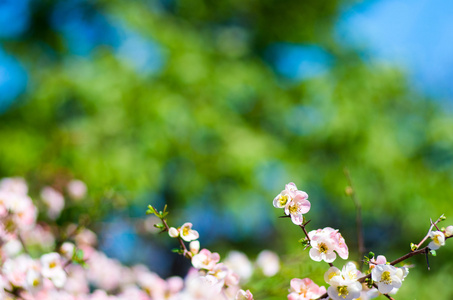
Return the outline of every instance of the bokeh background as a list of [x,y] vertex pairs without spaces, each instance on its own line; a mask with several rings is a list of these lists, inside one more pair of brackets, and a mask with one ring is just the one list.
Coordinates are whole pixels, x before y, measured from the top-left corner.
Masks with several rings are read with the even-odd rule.
[[[309,230],[329,226],[340,229],[351,250],[351,258],[357,258],[354,203],[343,193],[348,184],[342,170],[348,168],[362,206],[365,247],[392,260],[408,252],[410,242],[419,242],[427,232],[430,218],[453,215],[453,119],[452,114],[453,86],[453,3],[439,0],[320,1],[192,0],[68,0],[64,1],[0,0],[0,177],[21,176],[27,179],[36,198],[43,184],[58,188],[74,177],[86,182],[90,196],[81,203],[67,203],[58,224],[74,222],[88,226],[100,234],[99,248],[126,264],[145,263],[162,276],[183,275],[189,265],[168,250],[176,246],[173,240],[148,232],[145,213],[148,203],[161,208],[168,203],[170,224],[177,226],[189,220],[200,233],[202,245],[224,256],[231,248],[243,251],[253,258],[263,248],[280,253],[283,263],[282,273],[272,278],[254,280],[248,284],[257,299],[285,299],[291,277],[312,277],[320,285],[325,267],[310,262],[298,241],[303,233],[272,206],[272,199],[291,181],[308,193],[312,203]],[[431,261],[431,271],[426,270],[423,256],[409,261],[415,264],[397,298],[452,299],[451,276],[453,247],[448,242]]]

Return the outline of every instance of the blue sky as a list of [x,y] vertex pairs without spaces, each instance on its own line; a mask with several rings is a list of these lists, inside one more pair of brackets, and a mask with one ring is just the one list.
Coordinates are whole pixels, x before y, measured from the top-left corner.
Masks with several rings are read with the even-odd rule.
[[443,99],[453,99],[453,1],[443,0],[382,0],[380,1],[366,1],[361,4],[346,8],[340,17],[336,29],[338,41],[349,47],[355,47],[364,52],[372,61],[397,65],[407,71],[414,88],[435,97]]

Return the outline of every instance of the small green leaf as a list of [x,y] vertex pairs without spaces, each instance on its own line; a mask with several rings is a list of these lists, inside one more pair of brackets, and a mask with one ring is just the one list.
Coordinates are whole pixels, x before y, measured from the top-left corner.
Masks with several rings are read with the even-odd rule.
[[375,255],[375,253],[371,252],[369,252],[368,257],[370,259],[372,259]]
[[165,228],[164,227],[164,225],[162,224],[154,224],[154,227],[161,229]]
[[413,243],[411,243],[410,246],[412,251],[415,251],[417,249],[417,245],[416,245]]
[[435,250],[430,250],[431,255],[436,256],[437,255]]

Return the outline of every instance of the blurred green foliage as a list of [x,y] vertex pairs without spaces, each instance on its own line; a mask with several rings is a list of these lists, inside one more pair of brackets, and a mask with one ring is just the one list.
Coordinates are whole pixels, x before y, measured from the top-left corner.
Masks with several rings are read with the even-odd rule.
[[[300,253],[300,230],[285,220],[276,219],[280,212],[272,207],[272,200],[290,180],[309,194],[312,205],[310,229],[327,226],[340,228],[351,249],[355,249],[354,204],[342,193],[348,184],[343,174],[343,167],[349,168],[358,195],[362,203],[367,247],[379,254],[385,250],[390,260],[409,251],[409,242],[418,242],[429,228],[429,219],[442,215],[451,216],[453,145],[453,119],[441,104],[412,91],[401,71],[388,66],[363,61],[353,50],[340,47],[332,37],[332,29],[341,1],[201,1],[118,1],[94,1],[89,7],[122,22],[139,34],[156,42],[162,51],[162,68],[155,72],[141,73],[115,55],[110,46],[98,46],[88,55],[72,55],[61,32],[54,29],[48,21],[57,2],[34,3],[31,29],[22,39],[3,41],[3,48],[17,57],[29,71],[30,81],[27,93],[0,117],[0,176],[25,176],[35,187],[44,184],[54,185],[74,177],[84,180],[89,186],[91,200],[64,217],[75,222],[82,211],[96,221],[115,210],[138,204],[145,214],[146,205],[155,201],[168,203],[172,222],[191,221],[185,209],[204,211],[223,216],[214,227],[234,226],[245,232],[228,246],[223,241],[228,235],[219,236],[218,245],[241,248],[251,254],[261,247],[269,247],[282,253]],[[278,42],[320,45],[332,55],[334,63],[328,73],[300,82],[281,77],[266,57],[266,48]],[[406,279],[415,283],[417,279],[440,282],[452,251],[441,249],[433,260],[445,263],[427,276],[417,274]],[[296,262],[288,264],[295,276],[306,276],[307,268],[299,275]],[[290,277],[276,284],[286,292]],[[414,291],[403,286],[402,293],[411,299]],[[441,298],[452,298],[447,288]]]

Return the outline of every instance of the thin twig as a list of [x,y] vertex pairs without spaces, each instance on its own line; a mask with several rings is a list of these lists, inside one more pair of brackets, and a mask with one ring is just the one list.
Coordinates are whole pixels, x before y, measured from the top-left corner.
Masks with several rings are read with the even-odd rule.
[[[361,206],[360,202],[357,197],[355,191],[349,171],[347,168],[344,168],[344,173],[348,182],[350,189],[350,196],[353,201],[356,208],[356,221],[357,231],[358,251],[359,259],[360,259],[364,256],[365,250],[364,240],[363,235],[363,230],[361,212]],[[362,262],[360,267],[362,270],[363,264],[363,263]]]
[[431,225],[426,236],[421,240],[419,244],[416,245],[416,249],[417,249],[429,238],[430,234],[431,231],[434,226],[444,218],[444,215],[442,215],[436,220],[437,221],[433,223],[431,218],[430,221]]
[[25,253],[28,254],[30,254],[30,252],[29,252],[27,247],[23,239],[20,234],[19,232],[17,235],[17,237],[21,244]]
[[[191,252],[187,250],[187,248],[184,242],[183,242],[182,238],[178,237],[178,240],[180,244],[182,249],[183,249],[183,256],[187,257],[185,258],[191,259]],[[169,227],[165,219],[163,217],[161,220],[165,227],[165,230],[168,232],[170,228]]]

